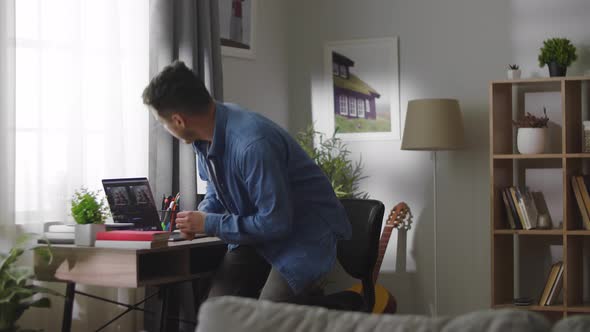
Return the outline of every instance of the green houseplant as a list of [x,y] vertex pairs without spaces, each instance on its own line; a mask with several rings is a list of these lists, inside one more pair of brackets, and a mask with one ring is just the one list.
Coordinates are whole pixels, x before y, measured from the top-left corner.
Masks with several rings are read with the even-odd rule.
[[108,215],[108,208],[103,198],[99,198],[99,191],[90,191],[83,187],[74,193],[71,204],[71,214],[77,224],[76,229],[75,241],[76,245],[87,246],[93,246],[96,237],[96,233],[102,231],[106,231],[104,223]]
[[[319,166],[329,179],[338,198],[369,198],[368,193],[359,190],[359,182],[365,178],[362,174],[362,159],[355,163],[349,159],[350,152],[342,140],[336,137],[337,129],[330,138],[326,138],[325,135],[314,130],[312,125],[305,130],[299,132],[296,137],[297,141],[316,164]],[[314,146],[314,139],[318,138],[318,144]]]
[[576,47],[566,38],[551,38],[543,41],[543,47],[540,48],[540,53],[538,57],[539,65],[541,68],[548,64],[549,72],[551,77],[558,76],[565,76],[567,69],[573,62],[577,60]]
[[18,259],[24,254],[26,250],[35,250],[44,263],[51,263],[52,257],[51,251],[49,246],[42,246],[25,249],[25,244],[30,239],[30,234],[25,234],[17,239],[14,247],[7,253],[0,253],[0,332],[25,331],[19,328],[16,324],[17,321],[28,308],[33,307],[46,308],[50,306],[50,299],[46,297],[39,298],[36,294],[44,294],[61,295],[50,289],[49,289],[32,284],[33,273],[31,268],[26,266],[16,266]]

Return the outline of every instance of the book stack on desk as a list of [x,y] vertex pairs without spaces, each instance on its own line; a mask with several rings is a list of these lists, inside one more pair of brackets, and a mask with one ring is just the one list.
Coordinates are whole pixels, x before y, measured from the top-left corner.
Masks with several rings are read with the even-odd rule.
[[38,239],[38,243],[42,243],[44,244],[48,242],[52,244],[73,244],[75,237],[75,224],[68,224],[61,222],[47,222],[43,225],[44,227],[43,238]]
[[168,246],[168,240],[171,232],[159,231],[144,231],[122,230],[97,233],[96,238],[95,247],[116,248],[143,249],[159,248]]

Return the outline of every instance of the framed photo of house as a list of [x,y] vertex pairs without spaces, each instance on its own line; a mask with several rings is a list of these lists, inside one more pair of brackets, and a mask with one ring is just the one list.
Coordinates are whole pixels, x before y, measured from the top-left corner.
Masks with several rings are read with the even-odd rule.
[[330,42],[326,44],[324,52],[325,78],[324,96],[327,100],[323,103],[322,112],[330,112],[332,128],[337,129],[336,136],[346,140],[380,140],[400,140],[400,121],[398,45],[397,37]]
[[219,0],[219,16],[220,36],[222,55],[229,56],[252,59],[255,57],[255,34],[256,10],[257,0]]

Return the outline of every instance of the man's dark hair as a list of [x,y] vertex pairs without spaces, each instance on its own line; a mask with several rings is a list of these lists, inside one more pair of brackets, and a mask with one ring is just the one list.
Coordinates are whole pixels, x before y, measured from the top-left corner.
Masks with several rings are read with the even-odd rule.
[[162,71],[151,80],[149,84],[144,90],[142,95],[143,103],[156,109],[161,116],[170,111],[182,112],[192,114],[197,114],[206,112],[212,99],[204,84],[194,72],[190,69],[181,61],[176,61],[165,67]]

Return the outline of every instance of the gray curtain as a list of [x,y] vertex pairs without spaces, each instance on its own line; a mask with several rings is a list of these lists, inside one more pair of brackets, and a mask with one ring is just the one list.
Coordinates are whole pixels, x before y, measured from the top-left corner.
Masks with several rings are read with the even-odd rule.
[[[175,60],[182,60],[199,75],[214,98],[221,101],[223,97],[222,88],[222,71],[217,0],[150,0],[150,77],[156,75],[161,69]],[[185,210],[196,209],[197,202],[196,159],[192,146],[180,142],[167,133],[163,127],[152,117],[150,117],[149,166],[149,177],[157,200],[164,194],[181,193],[181,208]],[[194,321],[197,309],[195,301],[202,283],[196,282],[186,282],[173,287],[168,310],[171,315]],[[170,330],[192,331],[192,326],[185,324],[172,326]],[[150,316],[146,315],[144,321],[145,329],[154,331],[153,322]],[[145,306],[154,311],[158,309],[157,301],[150,301]],[[148,289],[148,294],[156,290]]]
[[[219,37],[218,4],[216,0],[150,0],[150,77],[156,75],[161,69],[175,60],[182,60],[198,74],[216,100],[223,100],[221,54]],[[178,141],[168,134],[162,126],[158,124],[156,120],[150,117],[149,175],[156,199],[165,194],[181,192],[181,198],[182,209],[196,209],[196,158],[191,146]]]

